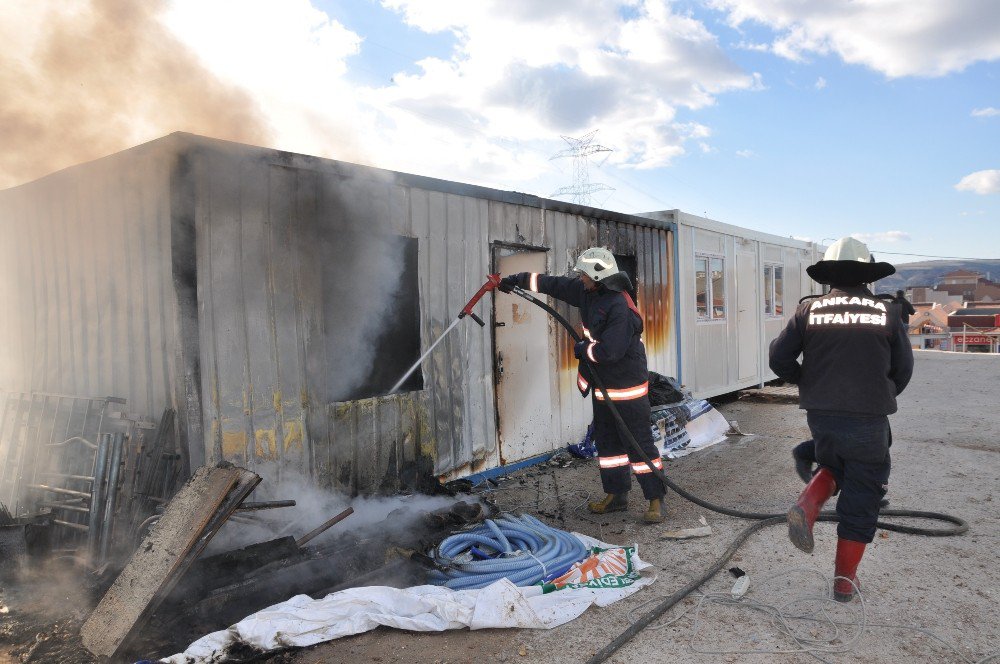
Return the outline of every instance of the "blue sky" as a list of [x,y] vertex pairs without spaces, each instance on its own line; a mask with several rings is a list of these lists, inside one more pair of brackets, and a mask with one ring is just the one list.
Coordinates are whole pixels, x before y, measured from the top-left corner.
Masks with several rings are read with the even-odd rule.
[[[607,163],[591,165],[591,180],[615,186],[615,191],[594,196],[602,206],[628,211],[672,207],[769,232],[821,240],[849,233],[863,234],[875,250],[975,257],[1000,257],[1000,194],[955,190],[955,185],[969,173],[1000,168],[1000,114],[973,116],[973,110],[1000,107],[1000,72],[995,45],[956,71],[891,75],[874,64],[848,63],[837,53],[808,53],[798,62],[772,52],[748,48],[746,43],[766,44],[782,32],[753,21],[734,28],[725,12],[694,1],[674,4],[674,10],[699,20],[717,39],[722,53],[744,72],[759,74],[760,86],[719,94],[711,106],[679,110],[677,119],[706,125],[712,131],[704,146],[686,144],[684,153],[661,168],[628,171]],[[405,24],[398,13],[375,3],[321,2],[316,4],[365,37],[354,74],[362,84],[380,85],[399,71],[418,72],[415,62],[428,55],[447,59],[457,43],[452,32],[427,33]],[[979,18],[1000,28],[997,9],[980,4]],[[536,193],[548,195],[541,177]],[[973,2],[960,9],[975,10]],[[598,122],[586,128],[603,129]]]
[[[591,159],[589,179],[614,188],[593,195],[593,204],[626,213],[674,208],[774,234],[820,240],[856,233],[876,251],[916,254],[893,260],[917,260],[922,255],[1000,258],[1000,3],[993,0],[359,0],[167,0],[133,19],[135,57],[121,57],[119,43],[86,37],[129,29],[119,18],[102,33],[109,0],[11,0],[0,5],[0,36],[6,45],[0,68],[9,80],[0,111],[14,109],[44,130],[66,119],[49,108],[68,84],[66,68],[44,69],[46,48],[81,38],[79,53],[101,63],[71,71],[73,85],[91,95],[70,114],[89,137],[113,124],[114,132],[83,146],[58,133],[33,154],[0,160],[0,187],[39,174],[15,167],[70,143],[66,156],[43,164],[49,170],[151,139],[178,129],[436,177],[547,196],[574,182],[571,159],[549,159],[567,146],[560,136],[579,137],[597,129],[594,142],[612,149]],[[157,82],[142,66],[164,60],[209,87],[196,100],[175,98],[170,80]],[[227,119],[237,99],[264,129],[243,133]]]

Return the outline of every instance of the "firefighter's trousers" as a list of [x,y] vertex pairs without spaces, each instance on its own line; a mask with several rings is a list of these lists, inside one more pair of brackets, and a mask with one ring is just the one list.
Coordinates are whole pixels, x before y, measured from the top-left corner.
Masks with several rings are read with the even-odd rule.
[[[606,493],[619,494],[627,492],[631,487],[630,475],[634,473],[646,499],[650,500],[663,497],[667,491],[662,482],[631,447],[619,430],[613,415],[605,402],[593,397],[594,423],[594,438],[597,449],[603,488]],[[647,395],[636,399],[618,400],[614,403],[632,435],[657,468],[662,469],[660,454],[653,441],[650,419],[651,411]]]
[[839,538],[870,544],[874,537],[879,511],[879,503],[887,492],[891,463],[889,451],[891,444],[891,432],[887,416],[857,417],[807,412],[807,421],[815,441],[816,457],[819,464],[832,472],[840,492],[835,508],[839,518],[837,530]]

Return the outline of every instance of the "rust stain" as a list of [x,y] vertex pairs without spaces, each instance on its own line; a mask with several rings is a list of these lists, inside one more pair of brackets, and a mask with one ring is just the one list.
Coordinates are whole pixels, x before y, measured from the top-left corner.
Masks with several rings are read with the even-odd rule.
[[276,413],[280,415],[283,411],[282,393],[279,389],[273,393],[273,405]]
[[297,448],[299,451],[303,450],[303,427],[301,422],[297,421],[284,422],[284,436],[283,445],[286,452],[293,447]]
[[221,431],[223,459],[232,460],[239,458],[245,460],[247,451],[247,435],[245,431]]
[[276,437],[274,429],[258,429],[254,431],[255,443],[255,457],[259,459],[272,460],[277,460],[278,456],[277,451]]
[[518,303],[512,303],[512,314],[513,322],[515,325],[524,323],[528,321],[531,315],[526,311],[522,311]]

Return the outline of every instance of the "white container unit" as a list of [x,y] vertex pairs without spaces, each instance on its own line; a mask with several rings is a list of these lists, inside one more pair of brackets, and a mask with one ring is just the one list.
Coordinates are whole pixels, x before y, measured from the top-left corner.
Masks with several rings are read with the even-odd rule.
[[822,286],[807,276],[806,268],[821,257],[823,248],[816,244],[754,231],[675,210],[650,213],[646,216],[677,223],[677,304],[680,314],[679,332],[680,354],[678,378],[698,397],[706,398],[761,384],[775,378],[768,366],[768,346],[782,330],[803,296],[821,293]]

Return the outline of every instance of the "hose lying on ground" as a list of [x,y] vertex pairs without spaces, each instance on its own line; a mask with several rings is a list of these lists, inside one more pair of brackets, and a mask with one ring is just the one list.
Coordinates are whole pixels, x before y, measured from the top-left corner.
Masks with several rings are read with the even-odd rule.
[[[643,629],[716,574],[749,536],[765,527],[785,522],[787,514],[747,512],[713,504],[690,493],[670,480],[661,469],[657,468],[642,449],[624,422],[613,401],[609,396],[595,365],[585,357],[580,360],[588,367],[596,389],[604,395],[604,402],[609,408],[624,439],[635,454],[642,458],[650,470],[668,487],[684,498],[706,509],[725,515],[757,521],[742,532],[719,559],[714,562],[700,577],[666,599],[634,623],[613,641],[588,660],[588,664],[597,664],[605,661],[615,652]],[[938,529],[922,528],[878,521],[877,526],[882,529],[903,533],[937,537],[962,535],[969,529],[968,522],[958,517],[938,512],[909,510],[881,510],[880,516],[929,519],[951,523],[956,527]],[[512,293],[542,308],[567,329],[576,343],[582,340],[570,323],[552,307],[520,288],[512,288]],[[835,512],[823,511],[817,521],[839,521]]]
[[[427,579],[432,583],[457,590],[483,588],[504,577],[518,586],[533,585],[556,573],[560,573],[587,555],[587,549],[579,539],[567,532],[549,527],[532,516],[506,514],[495,520],[488,519],[481,525],[472,530],[455,534],[445,539],[430,556],[445,569],[430,572]],[[469,553],[470,549],[481,558]]]

